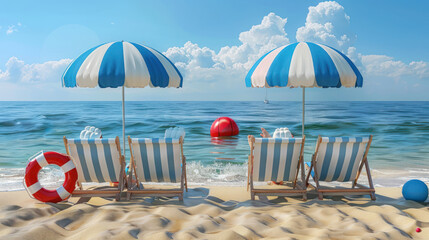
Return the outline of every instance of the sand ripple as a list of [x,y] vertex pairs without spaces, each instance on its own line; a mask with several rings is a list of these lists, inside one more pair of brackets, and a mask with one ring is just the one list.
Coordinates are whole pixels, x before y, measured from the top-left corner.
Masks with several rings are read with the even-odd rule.
[[[184,204],[169,198],[154,199],[150,198],[118,203],[107,200],[95,198],[88,203],[80,204],[36,204],[26,207],[14,205],[6,205],[0,208],[0,237],[8,239],[175,239],[330,239],[429,239],[429,209],[427,205],[415,204],[402,205],[388,204],[383,199],[373,202],[366,200],[328,200],[320,201],[315,199],[304,202],[296,200],[274,200],[266,202],[258,201],[224,201],[219,198],[204,196],[197,197],[204,191],[199,191],[190,192]],[[420,234],[414,231],[418,226],[423,230]]]

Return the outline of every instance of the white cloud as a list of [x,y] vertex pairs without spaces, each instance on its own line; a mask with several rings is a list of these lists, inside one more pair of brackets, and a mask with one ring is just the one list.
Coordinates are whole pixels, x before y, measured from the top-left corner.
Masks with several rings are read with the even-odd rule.
[[165,52],[166,56],[172,60],[180,65],[185,66],[188,68],[210,68],[214,67],[216,54],[214,51],[206,47],[201,48],[197,45],[189,41],[184,44],[184,47],[174,47],[170,48]]
[[392,57],[384,55],[361,55],[360,59],[364,67],[364,70],[367,75],[378,76],[386,76],[395,78],[399,79],[399,78],[408,76],[416,78],[425,79],[429,79],[429,63],[422,61],[413,61],[409,63],[405,63],[401,61],[396,60]]
[[20,27],[23,25],[19,22],[15,25],[9,25],[7,31],[6,29],[6,34],[9,35],[15,32],[18,32],[18,27]]
[[287,18],[282,18],[273,13],[269,13],[267,16],[263,17],[261,24],[252,26],[250,30],[239,34],[239,39],[242,44],[238,46],[228,46],[222,47],[217,56],[218,61],[222,63],[226,66],[242,67],[245,69],[250,69],[254,62],[265,53],[277,47],[288,44],[290,43],[285,30],[285,26],[287,22]]
[[240,45],[236,46],[223,46],[218,53],[207,47],[201,47],[194,43],[190,42],[185,43],[183,47],[173,47],[168,49],[164,54],[173,61],[185,77],[187,82],[204,82],[208,83],[216,81],[220,86],[243,83],[244,76],[258,58],[271,49],[290,43],[284,28],[287,22],[287,18],[282,18],[273,13],[270,13],[262,19],[260,24],[252,26],[250,30],[239,34]]
[[405,63],[386,55],[361,55],[352,44],[355,37],[350,28],[350,18],[345,11],[344,7],[334,1],[320,2],[317,6],[310,6],[306,19],[305,25],[297,29],[296,37],[298,41],[312,41],[329,45],[342,51],[352,60],[366,77],[370,79],[374,76],[386,76],[398,79],[402,77],[425,78],[429,78],[429,63],[420,61],[413,61],[409,63]]
[[20,60],[16,57],[12,57],[6,63],[6,67],[4,71],[0,70],[0,81],[22,82],[25,83],[43,82],[56,81],[60,82],[61,76],[65,69],[72,60],[70,59],[63,59],[56,61],[49,61],[42,63],[30,64],[26,64],[24,61]]
[[[244,87],[244,78],[247,72],[259,57],[272,49],[289,43],[288,35],[285,29],[287,19],[271,13],[261,19],[261,23],[250,27],[248,31],[241,32],[238,37],[240,44],[231,46],[222,46],[219,51],[188,41],[182,46],[176,46],[168,49],[163,53],[174,62],[184,76],[184,88],[179,90],[175,89],[153,89],[144,96],[150,99],[157,99],[166,100],[165,95],[172,96],[170,100],[262,100],[265,92],[258,89],[250,89]],[[352,44],[355,35],[351,34],[350,25],[351,19],[340,4],[331,1],[320,3],[316,6],[310,7],[305,24],[297,30],[297,40],[314,41],[332,46],[344,52],[358,67],[364,76],[364,88],[355,94],[355,90],[345,89],[340,91],[332,90],[316,90],[309,97],[315,99],[336,100],[340,99],[349,100],[398,100],[398,96],[402,96],[404,86],[414,87],[415,91],[412,99],[422,98],[422,94],[429,89],[429,84],[420,79],[429,79],[429,62],[419,61],[404,62],[387,55],[362,55]],[[51,101],[56,96],[78,100],[92,99],[107,100],[111,99],[110,95],[105,94],[106,90],[79,90],[79,94],[69,89],[62,89],[59,83],[63,72],[71,60],[67,59],[32,64],[28,64],[13,56],[6,64],[6,68],[0,71],[0,79],[1,89],[0,99],[16,99],[8,95],[11,89],[26,88],[29,93],[37,86],[41,91],[52,91]],[[269,99],[278,100],[300,100],[300,91],[280,89],[269,89]],[[127,96],[134,100],[142,100],[141,91],[137,89],[129,89]],[[16,84],[18,83],[38,83],[36,84]],[[48,85],[52,87],[42,87]]]
[[[7,31],[6,29],[6,34],[9,35],[15,32],[18,32],[18,27],[20,27],[23,25],[19,22],[15,25],[9,25]],[[1,25],[0,28],[1,30]]]
[[[257,59],[265,53],[275,48],[289,43],[285,29],[287,19],[279,17],[275,13],[270,13],[262,19],[261,23],[252,27],[248,30],[239,34],[240,45],[234,46],[224,46],[217,52],[207,47],[200,47],[197,43],[187,42],[181,47],[171,47],[165,53],[176,65],[184,76],[185,80],[186,91],[195,92],[205,92],[204,98],[214,97],[210,93],[222,91],[226,95],[228,91],[234,96],[244,88],[244,78],[247,72]],[[297,30],[297,39],[322,43],[332,46],[344,52],[357,66],[364,76],[366,86],[372,86],[379,85],[393,77],[399,81],[407,81],[425,78],[429,78],[429,63],[420,61],[414,61],[406,63],[385,55],[361,55],[351,42],[355,37],[351,33],[349,24],[351,19],[346,13],[343,7],[336,2],[323,2],[309,9],[305,25]]]
[[297,29],[296,38],[299,41],[307,41],[326,44],[335,48],[342,50],[347,50],[347,49],[355,38],[355,35],[351,31],[349,26],[350,22],[350,17],[346,14],[343,6],[334,1],[320,2],[317,6],[310,6],[306,21],[304,26]]

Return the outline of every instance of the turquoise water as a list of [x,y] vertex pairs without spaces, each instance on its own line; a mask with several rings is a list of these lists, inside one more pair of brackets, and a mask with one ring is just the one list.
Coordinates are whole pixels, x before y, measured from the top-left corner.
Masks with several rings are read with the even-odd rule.
[[[161,137],[169,126],[183,126],[186,131],[184,152],[187,157],[189,182],[198,183],[244,183],[247,172],[247,157],[249,149],[246,136],[250,134],[258,135],[262,126],[272,133],[278,127],[288,127],[296,137],[301,135],[301,102],[273,102],[266,104],[262,102],[126,102],[126,135],[137,137]],[[416,177],[426,179],[429,173],[429,102],[307,102],[306,107],[306,131],[305,160],[309,162],[318,135],[329,136],[356,136],[375,135],[369,154],[370,165],[379,184],[399,184],[410,178]],[[122,136],[122,113],[121,102],[0,102],[0,190],[13,190],[22,189],[22,179],[28,158],[41,150],[65,152],[62,137],[77,138],[84,127],[90,125],[101,129],[104,137]],[[240,135],[227,139],[214,139],[210,137],[209,132],[212,122],[219,116],[228,116],[236,121],[240,129]],[[63,176],[58,170],[46,171],[41,174],[45,182],[57,182]],[[129,151],[126,159],[129,161]]]

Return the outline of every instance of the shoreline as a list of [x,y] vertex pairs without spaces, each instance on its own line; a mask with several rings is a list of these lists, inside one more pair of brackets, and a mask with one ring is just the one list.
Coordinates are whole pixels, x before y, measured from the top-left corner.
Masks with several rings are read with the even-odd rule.
[[[219,177],[218,173],[214,172],[212,168],[205,168],[201,163],[191,164],[193,163],[187,165],[188,169],[188,184],[191,186],[205,186],[209,187],[213,186],[240,187],[246,187],[246,183],[247,165],[245,164],[239,167],[235,166],[230,169],[223,168],[225,180],[219,182],[219,178],[215,179],[209,177]],[[414,168],[404,169],[392,168],[386,169],[372,168],[371,172],[375,187],[400,187],[409,180],[414,179],[418,179],[424,182],[429,182],[429,168],[418,169]],[[4,168],[0,168],[0,192],[12,192],[25,190],[22,182],[24,177],[25,168],[10,168],[17,172],[15,172],[12,177],[4,177],[3,172],[6,174],[10,174],[10,169]],[[42,184],[48,187],[54,185],[60,181],[63,173],[58,169],[56,169],[45,176],[40,176]],[[367,184],[366,175],[364,171],[360,179],[361,183]],[[162,183],[148,183],[154,185],[165,185]],[[257,182],[256,185],[264,185],[264,182]],[[200,176],[209,176],[205,178],[201,178]],[[94,185],[97,183],[89,183],[89,185]],[[201,172],[205,169],[208,172]],[[194,168],[191,167],[195,164]],[[331,184],[336,185],[336,183]]]
[[[74,204],[78,198],[71,198],[69,202],[54,204],[45,204],[29,198],[25,191],[7,192],[0,192],[0,237],[11,239],[85,239],[89,238],[142,239],[258,239],[263,237],[270,238],[297,238],[301,239],[322,238],[331,238],[344,239],[344,237],[355,238],[402,239],[426,239],[429,235],[429,201],[423,204],[404,200],[401,196],[400,188],[376,188],[377,200],[372,202],[368,196],[340,197],[329,197],[323,200],[318,200],[315,194],[310,191],[309,200],[304,202],[298,198],[284,198],[270,197],[264,200],[250,201],[250,195],[244,187],[207,186],[191,186],[182,203],[175,198],[141,198],[117,202],[106,198],[92,198],[88,203]],[[414,230],[419,226],[423,231],[418,233]]]

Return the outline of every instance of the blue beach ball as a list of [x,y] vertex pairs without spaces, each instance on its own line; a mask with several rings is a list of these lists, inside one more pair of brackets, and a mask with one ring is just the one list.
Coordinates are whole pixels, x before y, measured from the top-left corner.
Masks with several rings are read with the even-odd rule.
[[410,180],[404,184],[403,188],[402,189],[402,193],[403,197],[407,200],[412,200],[418,202],[423,202],[427,199],[428,195],[428,188],[426,184],[422,181],[414,179],[415,180]]

